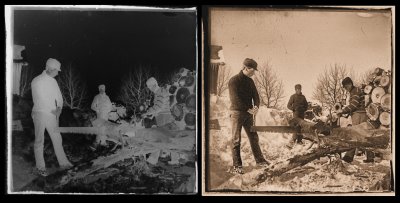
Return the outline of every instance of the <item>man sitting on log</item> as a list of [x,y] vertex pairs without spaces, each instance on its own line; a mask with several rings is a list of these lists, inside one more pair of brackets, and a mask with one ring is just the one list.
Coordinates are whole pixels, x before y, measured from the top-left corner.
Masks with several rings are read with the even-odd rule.
[[[351,115],[352,123],[353,126],[367,121],[367,117],[365,109],[364,93],[363,92],[360,88],[354,86],[353,83],[352,79],[349,77],[345,77],[347,78],[343,79],[342,84],[345,90],[350,93],[350,100],[349,105],[346,106],[342,109],[340,109],[336,112],[339,117],[343,114],[349,114]],[[348,151],[345,155],[344,155],[342,159],[348,163],[352,162],[356,151],[356,149]],[[375,161],[374,160],[374,153],[371,151],[367,151],[366,153],[367,155],[367,159],[363,161],[366,163]]]
[[165,88],[159,86],[157,81],[153,76],[146,81],[146,84],[150,91],[154,93],[154,104],[148,109],[146,113],[142,114],[142,118],[151,117],[155,117],[156,122],[158,127],[167,126],[168,124],[169,128],[173,128],[171,124],[174,124],[174,119],[172,115],[171,114],[169,103],[170,103],[170,95],[169,91]]

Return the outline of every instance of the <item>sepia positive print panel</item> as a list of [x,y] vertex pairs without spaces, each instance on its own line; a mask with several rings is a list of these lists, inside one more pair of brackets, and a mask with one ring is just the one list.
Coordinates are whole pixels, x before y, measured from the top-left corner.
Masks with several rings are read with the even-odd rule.
[[7,38],[7,53],[8,121],[10,129],[8,136],[8,193],[15,194],[39,193],[90,194],[197,194],[197,59],[197,8],[158,8],[123,6],[7,6],[6,10]]
[[358,195],[394,195],[394,145],[393,141],[394,105],[394,64],[393,60],[394,46],[394,7],[298,7],[294,8],[264,7],[212,7],[207,9],[204,27],[204,74],[205,80],[204,97],[205,119],[203,138],[203,195],[267,195],[294,194],[307,195],[311,194]]

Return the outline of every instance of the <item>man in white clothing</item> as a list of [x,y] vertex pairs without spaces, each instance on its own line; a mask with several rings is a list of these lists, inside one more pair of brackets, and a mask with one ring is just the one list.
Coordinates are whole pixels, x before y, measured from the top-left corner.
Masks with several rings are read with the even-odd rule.
[[91,109],[95,111],[97,115],[97,118],[101,118],[105,120],[108,120],[108,114],[111,112],[112,108],[112,104],[107,94],[106,96],[105,89],[105,85],[101,84],[103,85],[99,85],[98,90],[99,88],[99,94],[96,95],[93,100],[91,107]]
[[154,105],[149,108],[146,113],[142,114],[143,119],[144,118],[149,117],[155,117],[156,121],[158,127],[164,126],[168,124],[170,124],[174,122],[174,118],[171,114],[169,103],[170,103],[170,94],[166,88],[160,87],[159,88],[157,80],[153,76],[146,81],[146,84],[149,89],[153,94],[154,92]]
[[[91,107],[91,109],[95,111],[97,115],[97,119],[102,119],[106,121],[108,120],[109,113],[111,112],[112,108],[112,104],[109,97],[106,95],[105,90],[105,85],[101,84],[103,85],[99,85],[98,90],[99,88],[99,94],[96,95],[93,100]],[[105,139],[106,139],[105,135],[97,135],[96,138],[95,145],[100,144],[105,145]]]
[[32,110],[32,114],[35,130],[35,136],[34,151],[36,163],[36,170],[40,176],[48,176],[46,169],[43,153],[44,141],[44,134],[46,128],[51,138],[56,156],[61,169],[67,169],[73,166],[66,157],[62,144],[62,138],[60,133],[55,132],[55,128],[59,126],[59,117],[62,111],[63,101],[62,95],[59,87],[54,77],[57,76],[61,66],[60,62],[53,58],[49,58],[46,63],[46,67],[43,73],[33,79],[31,84],[32,94],[34,105]]

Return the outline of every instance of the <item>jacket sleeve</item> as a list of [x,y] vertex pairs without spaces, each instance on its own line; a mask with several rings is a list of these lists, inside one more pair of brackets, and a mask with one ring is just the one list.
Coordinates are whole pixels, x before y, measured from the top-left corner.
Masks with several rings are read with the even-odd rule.
[[38,89],[37,91],[38,87],[37,89],[36,79],[33,79],[31,83],[32,99],[34,104],[37,103],[38,103]]
[[162,92],[160,92],[156,94],[154,98],[154,105],[148,109],[147,114],[154,115],[155,115],[162,111],[164,106],[169,104],[164,101],[166,100],[165,97],[167,95],[162,94]]
[[293,108],[293,104],[294,100],[293,95],[292,95],[289,100],[287,106],[287,108],[293,111],[294,109]]
[[229,96],[231,101],[231,103],[237,103],[236,101],[238,100],[239,96],[237,90],[237,83],[234,78],[231,78],[228,83]]
[[361,91],[355,90],[356,91],[352,94],[351,95],[349,103],[350,104],[345,107],[344,106],[342,113],[345,114],[351,113],[357,110],[357,106],[358,107],[360,103],[360,99],[361,95],[360,96]]
[[63,105],[63,99],[61,91],[57,82],[55,80],[56,95],[56,99],[57,107],[61,107],[62,109]]
[[112,102],[111,101],[109,97],[107,96],[106,95],[106,99],[107,105],[106,103],[107,107],[107,111],[110,112],[113,110]]
[[252,84],[253,93],[253,97],[254,105],[258,107],[260,106],[260,98],[258,92],[258,91],[253,80],[250,81],[252,81],[251,86]]
[[98,110],[97,106],[98,108],[98,95],[96,95],[93,100],[92,104],[91,105],[91,109],[97,112]]
[[308,102],[305,96],[304,97],[304,105],[303,103],[304,107],[304,111],[307,111],[308,107]]

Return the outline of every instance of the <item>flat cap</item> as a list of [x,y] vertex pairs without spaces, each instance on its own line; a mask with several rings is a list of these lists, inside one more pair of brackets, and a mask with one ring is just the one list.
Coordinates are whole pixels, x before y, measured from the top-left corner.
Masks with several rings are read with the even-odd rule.
[[257,65],[258,65],[256,61],[252,59],[248,58],[246,58],[243,63],[243,65],[249,68],[253,68],[253,69],[257,70]]

